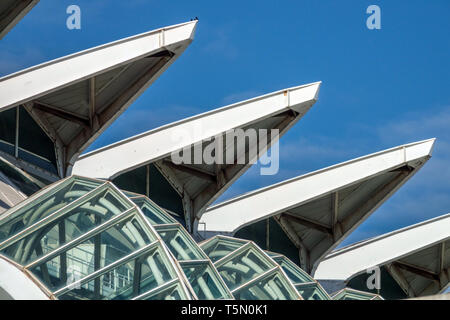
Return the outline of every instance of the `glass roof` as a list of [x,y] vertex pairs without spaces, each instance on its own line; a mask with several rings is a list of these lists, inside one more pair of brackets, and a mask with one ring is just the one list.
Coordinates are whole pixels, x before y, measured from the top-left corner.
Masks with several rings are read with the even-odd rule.
[[330,300],[331,298],[322,286],[314,279],[297,265],[290,260],[286,257],[277,253],[267,252],[272,258],[275,261],[279,264],[286,274],[297,290],[305,300]]
[[256,245],[250,241],[221,236],[217,236],[201,243],[201,247],[214,263],[221,276],[236,299],[265,300],[285,300],[300,299],[302,298],[286,275],[282,268],[268,255]]
[[19,205],[5,212],[0,221],[0,253],[10,259],[24,266],[59,299],[138,299],[157,295],[168,289],[168,285],[178,287],[177,294],[172,295],[185,300],[191,297],[184,283],[184,278],[160,237],[139,208],[111,183],[77,177],[71,177],[42,190]]
[[[198,244],[180,223],[167,212],[145,196],[120,190],[111,182],[72,176],[47,187],[0,215],[0,255],[28,270],[35,281],[40,283],[58,299],[118,299],[151,300],[195,299],[292,300],[304,299],[317,300],[330,300],[329,296],[320,284],[284,255],[264,251],[251,241],[222,236],[217,236]],[[380,296],[349,289],[336,294],[332,299],[381,299]]]
[[336,293],[332,298],[334,300],[385,300],[379,295],[352,289],[350,288],[345,288]]
[[154,227],[180,266],[190,287],[192,295],[201,300],[220,299],[233,299],[233,296],[221,277],[213,264],[208,257],[182,225],[147,197],[141,195],[137,196],[134,194],[130,199],[138,205],[148,220]]

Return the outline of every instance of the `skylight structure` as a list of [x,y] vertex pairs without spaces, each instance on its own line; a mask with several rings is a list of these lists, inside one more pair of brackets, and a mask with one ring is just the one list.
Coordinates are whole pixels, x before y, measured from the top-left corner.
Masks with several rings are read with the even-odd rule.
[[238,239],[220,236],[217,236],[202,243],[200,245],[213,262],[222,277],[236,299],[241,300],[282,300],[303,299],[297,291],[281,267],[262,250],[252,242]]
[[12,210],[5,212],[0,221],[0,254],[22,266],[27,270],[51,291],[53,296],[59,299],[145,299],[157,297],[187,299],[191,297],[184,283],[183,277],[162,240],[138,207],[111,183],[78,177],[70,177],[52,185],[23,202]]
[[145,196],[128,193],[132,201],[136,203],[161,237],[174,257],[180,265],[197,299],[203,300],[224,299],[233,299],[233,296],[218,273],[214,265],[208,257],[189,234],[183,226],[167,213]]
[[297,265],[290,260],[286,257],[280,254],[272,252],[266,252],[273,260],[279,264],[286,274],[297,290],[305,300],[330,300],[331,298],[322,286],[314,279]]
[[349,288],[344,288],[338,292],[333,295],[332,299],[335,300],[385,300],[379,295],[361,291]]

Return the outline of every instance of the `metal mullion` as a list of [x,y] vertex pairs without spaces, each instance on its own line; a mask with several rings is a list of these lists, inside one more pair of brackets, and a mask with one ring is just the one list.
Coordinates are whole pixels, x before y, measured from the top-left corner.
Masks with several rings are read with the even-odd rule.
[[137,205],[133,203],[133,204],[137,211],[137,215],[141,217],[145,226],[153,233],[156,239],[160,241],[162,250],[165,254],[168,261],[171,266],[173,271],[178,279],[180,279],[181,286],[186,296],[190,296],[195,295],[195,293],[192,288],[191,292],[189,290],[187,286],[188,285],[190,286],[189,282],[177,260],[175,258],[171,253],[164,241],[154,227],[146,217],[141,210]]
[[194,260],[179,260],[180,265],[192,263],[201,263],[208,262],[211,260],[205,259],[198,259]]
[[166,224],[157,224],[152,227],[154,227],[157,232],[159,230],[157,229],[170,228],[180,226],[182,225],[179,223],[168,223]]
[[[299,292],[298,291],[294,284],[287,275],[283,268],[277,262],[273,260],[276,264],[281,274],[285,279],[288,283],[289,287],[290,285],[291,289],[293,289],[295,293],[303,299],[303,298]],[[317,281],[313,281],[313,283],[317,284]]]
[[231,291],[233,293],[234,293],[239,290],[253,284],[258,281],[262,279],[264,277],[273,273],[278,270],[278,267],[273,267],[273,268],[268,270],[255,278],[245,283]]
[[26,269],[30,269],[40,264],[57,256],[62,252],[69,250],[77,245],[82,242],[100,233],[114,225],[126,219],[130,216],[135,213],[135,208],[131,208],[103,223],[91,230],[74,239],[34,261],[25,266]]
[[249,242],[229,253],[220,259],[215,262],[214,264],[218,267],[225,263],[224,261],[226,261],[230,256],[234,254],[238,254],[244,251],[248,248],[252,246],[252,244],[253,243]]
[[41,226],[54,221],[55,220],[60,217],[61,212],[63,212],[61,217],[68,213],[72,209],[76,207],[85,200],[94,194],[99,193],[103,191],[107,185],[107,183],[105,183],[88,192],[84,195],[72,202],[64,206],[53,213],[44,218],[40,220],[11,237],[0,243],[0,250],[4,249],[4,248],[21,240],[32,233],[40,228]]
[[179,284],[180,280],[181,279],[175,278],[166,283],[161,285],[146,292],[140,295],[133,298],[131,299],[134,300],[140,300],[144,299],[158,291],[162,291],[172,286],[178,282]]
[[139,257],[140,256],[155,249],[160,241],[155,241],[147,245],[114,262],[109,265],[102,268],[88,275],[83,278],[68,285],[54,292],[55,296],[61,295],[69,291],[74,287],[78,285],[83,285],[88,282],[96,278],[101,276],[119,266]]
[[215,265],[211,260],[208,260],[208,263],[210,267],[211,267],[218,277],[218,281],[220,282],[225,289],[226,291],[233,300],[234,298],[234,297],[230,289],[220,274]]

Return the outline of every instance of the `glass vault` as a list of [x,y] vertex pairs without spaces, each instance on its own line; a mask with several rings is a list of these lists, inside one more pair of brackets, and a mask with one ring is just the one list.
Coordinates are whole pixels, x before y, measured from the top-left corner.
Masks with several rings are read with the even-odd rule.
[[[180,223],[174,217],[145,196],[118,189],[112,182],[75,176],[71,176],[47,187],[0,215],[0,255],[26,272],[55,299],[98,300],[153,300],[191,299],[202,300],[220,299],[265,300],[330,300],[329,296],[320,284],[285,256],[276,253],[264,251],[251,241],[222,236],[217,236],[198,244]],[[339,293],[332,299],[368,298],[364,295],[348,291]]]

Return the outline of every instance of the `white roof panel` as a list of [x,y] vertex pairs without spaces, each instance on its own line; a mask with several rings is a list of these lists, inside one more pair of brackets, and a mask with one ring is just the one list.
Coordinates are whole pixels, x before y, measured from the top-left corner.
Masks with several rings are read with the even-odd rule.
[[68,173],[77,156],[147,88],[184,50],[192,41],[197,22],[193,21],[155,30],[83,51],[61,58],[0,78],[0,111],[23,104],[34,118],[55,142],[58,160],[61,164],[60,175],[64,176]]
[[[204,164],[180,165],[175,165],[170,157],[172,153],[195,145],[206,144],[209,138],[223,135],[230,130],[235,128],[274,129],[280,129],[280,136],[302,117],[316,101],[320,86],[320,82],[282,90],[217,109],[158,128],[105,147],[81,156],[76,162],[73,170],[74,174],[98,178],[111,179],[121,174],[150,163],[155,163],[163,174],[175,185],[180,194],[187,194],[193,202],[193,210],[198,219],[201,215],[202,210],[211,203],[251,165],[247,156],[243,165],[235,158],[235,164],[211,165]],[[225,152],[235,152],[234,148],[224,143]],[[175,139],[182,132],[184,139]],[[269,147],[275,139],[271,138],[268,142]]]
[[302,268],[311,273],[320,260],[334,248],[421,167],[431,156],[434,139],[430,139],[397,147],[352,160],[272,185],[235,198],[207,209],[200,222],[208,234],[222,233],[227,234],[235,234],[239,229],[270,217],[274,217],[298,249],[303,248],[304,258]]
[[355,276],[375,266],[386,266],[389,272],[407,294],[411,297],[429,295],[445,291],[449,284],[450,252],[450,213],[442,216],[426,221],[348,246],[331,253],[320,263],[315,273],[316,279],[328,279],[348,281]]

